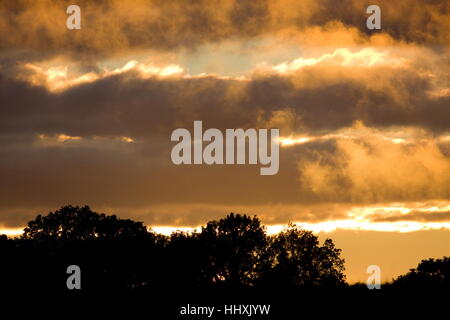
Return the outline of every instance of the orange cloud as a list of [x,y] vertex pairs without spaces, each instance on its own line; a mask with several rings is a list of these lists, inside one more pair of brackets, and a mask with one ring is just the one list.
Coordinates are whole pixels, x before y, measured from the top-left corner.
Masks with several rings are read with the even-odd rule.
[[366,202],[389,201],[396,200],[401,201],[408,200],[449,198],[450,194],[450,189],[447,178],[450,174],[450,160],[443,152],[436,140],[430,139],[425,135],[422,140],[414,143],[398,143],[400,140],[383,138],[382,131],[365,127],[360,123],[345,131],[358,134],[351,139],[344,139],[337,137],[334,151],[318,152],[312,154],[311,160],[299,162],[300,178],[304,189],[308,189],[321,198],[337,201]]

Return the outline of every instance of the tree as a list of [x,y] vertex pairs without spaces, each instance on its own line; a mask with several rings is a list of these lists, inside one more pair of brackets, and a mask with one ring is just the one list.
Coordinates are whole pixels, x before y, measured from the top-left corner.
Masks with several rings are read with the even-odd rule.
[[246,215],[235,214],[231,213],[226,217],[218,221],[209,221],[198,236],[205,253],[203,264],[203,272],[206,282],[212,284],[236,287],[241,286],[252,286],[262,271],[264,262],[264,255],[268,243],[265,229],[257,217],[252,218]]
[[296,287],[337,287],[345,284],[344,265],[344,261],[340,256],[341,249],[336,249],[331,239],[326,239],[322,246],[319,245],[318,237],[310,231],[304,230],[292,224],[278,234],[272,237],[270,247],[271,267],[263,277],[262,282],[271,286]]
[[105,239],[144,239],[150,235],[142,222],[137,222],[127,219],[122,219],[118,218],[114,215],[110,216],[94,212],[87,206],[81,207],[68,205],[54,212],[50,212],[47,216],[38,215],[35,220],[29,222],[22,235],[22,239],[45,240],[57,240],[61,241],[80,240]]
[[335,287],[345,284],[344,260],[340,258],[340,252],[329,238],[321,246],[315,234],[291,225],[278,235],[268,236],[265,228],[257,217],[231,213],[223,219],[210,221],[198,232],[191,233],[177,232],[168,237],[150,233],[142,223],[97,213],[86,207],[65,206],[45,216],[40,215],[28,223],[21,238],[0,242],[9,257],[4,272],[24,274],[21,287],[31,283],[34,288],[50,287],[65,290],[66,267],[70,265],[79,265],[82,271],[82,286],[84,290],[110,292],[116,290],[157,290],[164,289],[175,290],[216,287],[228,288],[259,287]]
[[393,287],[402,288],[413,288],[417,289],[430,288],[450,288],[450,257],[444,257],[440,259],[435,259],[431,258],[426,260],[422,260],[418,265],[417,268],[410,269],[410,271],[404,275],[402,275],[393,281]]
[[97,291],[126,290],[147,287],[157,275],[152,272],[155,256],[158,250],[158,236],[147,230],[143,223],[97,213],[93,211],[87,206],[81,207],[68,205],[45,216],[38,215],[35,220],[29,222],[19,242],[22,249],[27,253],[23,258],[29,260],[26,265],[32,266],[31,270],[36,270],[36,274],[30,273],[27,281],[34,281],[36,287],[40,286],[42,281],[49,283],[50,279],[54,279],[55,286],[64,286],[65,282],[60,279],[66,277],[66,269],[68,265],[76,264],[80,266],[83,271],[84,290]]
[[164,248],[163,256],[159,264],[161,266],[159,274],[164,276],[160,277],[161,282],[159,284],[160,287],[179,288],[191,289],[201,287],[203,274],[202,261],[204,261],[205,253],[203,246],[198,237],[198,233],[192,233],[180,231],[172,233],[167,243]]

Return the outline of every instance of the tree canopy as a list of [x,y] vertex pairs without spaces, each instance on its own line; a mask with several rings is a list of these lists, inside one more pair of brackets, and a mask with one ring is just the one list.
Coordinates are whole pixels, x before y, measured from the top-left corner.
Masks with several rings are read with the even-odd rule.
[[432,258],[421,261],[416,268],[410,269],[410,271],[404,275],[399,276],[398,278],[394,280],[393,285],[395,287],[422,288],[450,288],[450,257],[444,257],[440,259],[436,259]]
[[136,222],[129,219],[121,219],[114,215],[110,215],[100,214],[92,211],[89,206],[80,207],[67,205],[54,212],[50,212],[47,216],[38,215],[35,220],[29,222],[22,236],[23,239],[37,240],[51,240],[68,241],[73,240],[112,239],[129,239],[144,238],[149,235],[145,226],[140,222]]

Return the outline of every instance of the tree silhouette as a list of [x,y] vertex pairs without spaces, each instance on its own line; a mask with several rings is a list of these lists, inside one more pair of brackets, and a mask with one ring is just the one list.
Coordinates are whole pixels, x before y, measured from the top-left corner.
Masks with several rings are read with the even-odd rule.
[[22,235],[22,239],[43,240],[57,240],[61,241],[80,240],[91,240],[95,239],[112,240],[121,240],[145,238],[149,236],[146,228],[141,222],[137,222],[127,219],[118,219],[115,215],[109,216],[94,212],[87,206],[81,207],[68,205],[54,212],[50,212],[47,216],[38,215],[35,220],[29,222]]
[[190,233],[178,231],[172,233],[164,247],[160,262],[161,266],[159,273],[160,277],[156,280],[161,280],[157,287],[180,288],[198,288],[202,286],[202,280],[204,276],[203,262],[206,255],[204,249],[199,240],[198,233]]
[[266,287],[273,288],[338,287],[345,283],[344,260],[340,258],[340,252],[329,238],[321,246],[316,235],[292,225],[277,235],[269,236],[258,218],[232,213],[222,219],[210,221],[198,233],[175,232],[169,237],[156,234],[148,230],[142,223],[94,212],[87,206],[81,207],[68,205],[44,216],[40,215],[28,223],[21,238],[11,240],[0,236],[0,248],[4,263],[0,265],[1,273],[15,275],[9,278],[12,286],[67,291],[65,284],[67,265],[79,265],[83,273],[82,287],[85,291],[104,292],[139,290],[169,290],[217,288],[249,288]]
[[231,213],[226,217],[217,221],[209,221],[198,236],[206,255],[203,262],[204,280],[208,283],[227,286],[251,286],[259,276],[263,269],[265,252],[267,247],[268,241],[265,230],[258,218],[245,215],[235,214]]
[[87,206],[81,207],[68,205],[45,216],[38,215],[35,220],[29,222],[18,244],[23,253],[20,258],[28,261],[23,264],[33,269],[37,273],[23,272],[30,276],[25,279],[36,287],[53,285],[57,288],[65,289],[66,267],[73,264],[79,265],[83,271],[84,289],[94,291],[129,290],[146,286],[150,283],[153,275],[153,255],[157,250],[159,237],[148,231],[142,223],[94,212]]
[[271,238],[270,251],[272,268],[267,272],[262,280],[265,282],[269,281],[270,285],[274,285],[288,287],[337,287],[345,284],[344,265],[344,260],[340,258],[340,254],[341,250],[335,247],[331,239],[326,239],[322,246],[319,245],[318,237],[311,232],[302,229],[291,223],[288,228]]
[[410,269],[410,271],[404,275],[402,275],[393,281],[393,287],[421,289],[428,288],[440,289],[445,288],[450,288],[450,257],[444,257],[440,259],[435,259],[431,258],[426,260],[422,260],[418,265],[417,268]]
[[[144,291],[149,292],[178,292],[182,290],[205,289],[268,288],[277,292],[286,292],[290,290],[318,288],[346,288],[344,265],[340,249],[336,248],[331,239],[326,239],[321,245],[317,236],[310,232],[292,224],[276,235],[268,235],[265,228],[257,217],[231,213],[224,218],[208,222],[199,232],[175,232],[170,236],[158,235],[148,230],[142,223],[94,212],[88,207],[65,206],[45,216],[40,215],[28,223],[21,238],[10,239],[0,234],[0,252],[2,259],[0,274],[8,275],[1,284],[9,290],[26,288],[27,292],[46,290],[62,292],[68,292],[65,284],[67,267],[72,264],[79,265],[83,273],[82,287],[84,292]],[[450,257],[424,260],[414,269],[394,280],[387,288],[450,288]],[[351,286],[356,295],[368,290],[364,284]]]

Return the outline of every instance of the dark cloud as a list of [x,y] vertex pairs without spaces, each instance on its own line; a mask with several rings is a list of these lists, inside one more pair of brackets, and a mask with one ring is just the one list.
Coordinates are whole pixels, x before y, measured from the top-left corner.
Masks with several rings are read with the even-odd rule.
[[[194,120],[202,119],[208,127],[224,128],[265,126],[277,113],[289,110],[295,118],[289,130],[296,132],[324,132],[350,126],[357,120],[362,120],[366,125],[378,127],[401,126],[415,126],[438,132],[445,132],[450,126],[449,95],[433,96],[427,93],[435,88],[432,80],[417,70],[382,66],[371,68],[317,66],[303,68],[288,75],[279,75],[271,73],[256,74],[248,80],[224,79],[211,76],[199,77],[176,77],[162,78],[155,76],[144,80],[134,71],[108,76],[92,82],[72,87],[58,93],[52,93],[42,86],[37,86],[0,74],[0,132],[7,134],[11,133],[50,134],[64,133],[73,136],[118,136],[141,137],[156,135],[167,137],[174,128],[190,126]],[[292,133],[285,131],[284,136]],[[277,126],[284,125],[278,121]]]
[[[329,0],[282,0],[239,1],[235,0],[207,1],[173,1],[147,0],[126,2],[118,0],[102,1],[81,0],[76,3],[82,8],[82,30],[68,31],[65,25],[67,17],[65,11],[70,1],[42,0],[44,1],[7,0],[0,3],[0,47],[4,49],[20,49],[45,51],[55,54],[63,52],[70,54],[75,52],[78,57],[83,53],[110,56],[138,49],[175,50],[181,48],[193,49],[202,44],[221,41],[227,39],[239,39],[243,40],[288,31],[303,32],[306,28],[315,27],[328,28],[330,23],[339,22],[345,26],[355,28],[363,34],[370,35],[374,33],[366,29],[366,8],[373,2],[354,0],[333,1]],[[387,0],[376,1],[382,10],[382,32],[398,40],[430,45],[444,45],[449,43],[449,3],[445,0],[410,0],[394,2]]]
[[372,219],[373,222],[391,222],[406,221],[429,222],[446,222],[450,221],[450,211],[426,212],[428,211],[413,211],[407,214],[403,214],[384,216],[377,216]]

